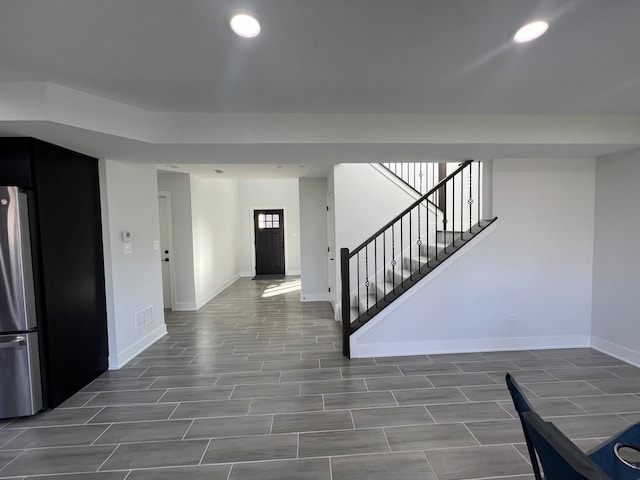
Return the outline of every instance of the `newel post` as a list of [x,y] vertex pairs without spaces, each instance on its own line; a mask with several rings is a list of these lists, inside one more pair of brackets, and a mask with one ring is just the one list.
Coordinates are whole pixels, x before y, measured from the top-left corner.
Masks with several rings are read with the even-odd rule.
[[343,343],[343,355],[350,358],[350,345],[349,345],[351,329],[351,321],[350,317],[351,313],[350,300],[350,288],[349,281],[350,277],[349,264],[349,248],[341,248],[340,252],[341,270],[341,305],[342,321]]

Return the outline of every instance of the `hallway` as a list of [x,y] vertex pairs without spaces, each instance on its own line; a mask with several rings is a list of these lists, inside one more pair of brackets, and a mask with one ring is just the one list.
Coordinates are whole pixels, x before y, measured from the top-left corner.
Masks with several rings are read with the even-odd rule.
[[57,409],[31,418],[0,422],[0,478],[55,480],[86,479],[90,480],[201,479],[217,480],[274,479],[384,479],[453,480],[488,478],[531,480],[520,428],[502,379],[508,369],[528,390],[536,408],[585,449],[640,419],[640,370],[591,349],[475,353],[347,360],[342,357],[340,328],[328,303],[300,303],[299,278],[289,277],[281,281],[240,279],[198,312],[170,312],[166,315],[169,334],[120,370],[108,372]]

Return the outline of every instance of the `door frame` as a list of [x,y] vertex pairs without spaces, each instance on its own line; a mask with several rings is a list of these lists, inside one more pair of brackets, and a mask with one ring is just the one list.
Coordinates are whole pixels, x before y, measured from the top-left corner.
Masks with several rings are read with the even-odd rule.
[[256,268],[255,234],[254,214],[256,210],[283,210],[284,242],[285,270],[285,276],[290,275],[289,262],[289,251],[287,233],[289,230],[289,226],[287,208],[281,205],[269,205],[265,206],[249,206],[250,236],[249,243],[250,241],[251,268],[252,276],[255,276]]
[[[167,224],[168,244],[169,242],[168,249],[170,252],[169,272],[170,294],[170,307],[172,311],[176,311],[177,297],[175,275],[175,256],[173,232],[172,209],[171,191],[158,191],[158,200],[162,197],[166,198],[167,206],[166,220]],[[160,257],[161,262],[163,253],[160,236],[159,235],[160,251],[159,249]],[[160,211],[158,207],[159,218],[160,216]],[[162,274],[162,265],[161,267],[161,276]]]

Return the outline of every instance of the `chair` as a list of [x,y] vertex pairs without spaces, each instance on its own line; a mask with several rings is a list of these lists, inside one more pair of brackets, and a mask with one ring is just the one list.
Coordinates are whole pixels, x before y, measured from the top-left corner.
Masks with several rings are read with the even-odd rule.
[[530,411],[522,413],[522,421],[532,441],[536,453],[545,475],[546,480],[612,480],[610,476],[605,473],[598,465],[585,454],[553,424],[545,421],[534,411]]
[[524,435],[534,474],[536,480],[542,480],[540,469],[538,463],[535,459],[535,450],[522,416],[522,413],[534,411],[514,378],[507,372],[505,378],[506,384],[510,393],[516,410],[519,416],[522,426]]
[[598,480],[602,479],[631,480],[640,479],[640,464],[627,459],[625,448],[636,456],[640,453],[640,424],[634,425],[608,440],[586,455],[553,424],[542,419],[532,407],[516,381],[507,373],[505,379],[516,410],[520,418],[535,477],[541,480],[540,464],[547,480]]

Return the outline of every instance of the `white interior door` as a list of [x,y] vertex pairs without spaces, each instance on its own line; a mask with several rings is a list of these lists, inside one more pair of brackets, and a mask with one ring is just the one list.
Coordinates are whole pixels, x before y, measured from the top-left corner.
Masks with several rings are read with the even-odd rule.
[[172,237],[171,200],[169,192],[159,192],[158,200],[159,212],[160,240],[160,257],[162,268],[163,300],[165,309],[175,309],[174,303],[173,244]]

